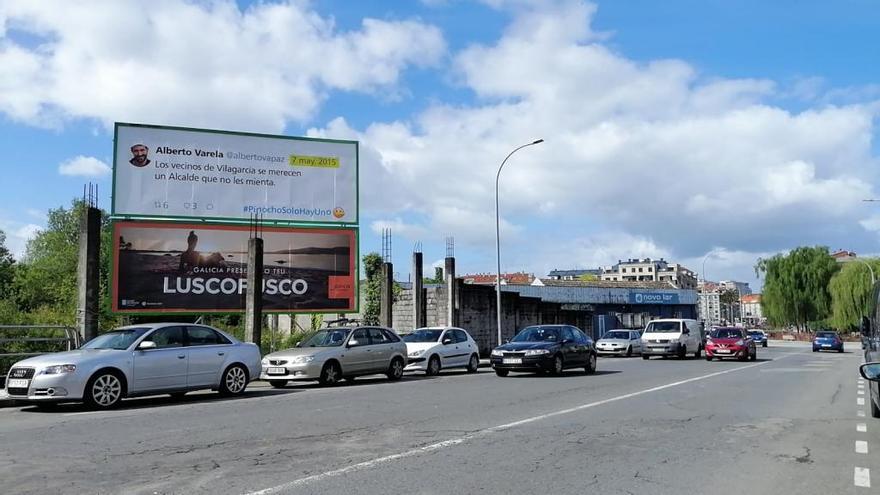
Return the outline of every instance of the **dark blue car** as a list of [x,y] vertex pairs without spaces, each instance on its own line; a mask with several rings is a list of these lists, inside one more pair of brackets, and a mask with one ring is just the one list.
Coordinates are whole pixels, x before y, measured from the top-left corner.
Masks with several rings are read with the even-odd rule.
[[749,330],[748,333],[751,338],[755,342],[756,346],[759,345],[763,347],[768,347],[768,339],[766,334],[761,330]]
[[821,350],[835,350],[841,353],[844,351],[844,345],[842,340],[836,332],[832,331],[818,331],[815,336],[812,343],[812,348],[813,352],[818,352]]

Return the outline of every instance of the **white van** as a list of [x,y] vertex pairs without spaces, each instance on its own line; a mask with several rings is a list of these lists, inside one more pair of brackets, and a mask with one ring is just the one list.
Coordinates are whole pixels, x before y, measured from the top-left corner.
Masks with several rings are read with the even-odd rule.
[[700,357],[703,345],[700,325],[696,320],[688,319],[658,319],[649,322],[641,336],[642,352],[643,359],[649,359],[652,355],[686,357],[688,353],[692,353],[696,359]]

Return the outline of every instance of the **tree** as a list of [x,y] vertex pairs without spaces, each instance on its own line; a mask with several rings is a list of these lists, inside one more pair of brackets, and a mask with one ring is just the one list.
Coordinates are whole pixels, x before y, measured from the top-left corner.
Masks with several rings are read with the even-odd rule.
[[376,252],[367,253],[363,258],[364,271],[366,278],[366,295],[363,313],[364,324],[371,325],[378,325],[381,308],[381,287],[382,283],[381,276],[382,257]]
[[739,312],[734,310],[740,303],[740,295],[738,290],[734,289],[727,289],[719,294],[719,300],[720,304],[725,310],[725,314],[727,321],[731,324],[733,324],[737,318]]
[[[832,301],[832,313],[831,322],[834,327],[841,329],[857,329],[862,316],[868,315],[873,291],[869,268],[860,263],[849,262],[843,264],[840,271],[832,278],[829,284],[829,290]],[[865,262],[870,264],[876,273],[880,273],[880,259],[869,259]]]
[[435,267],[435,273],[433,278],[426,278],[428,277],[423,278],[423,284],[441,284],[445,282],[443,272],[443,267]]
[[15,259],[5,245],[6,236],[4,232],[0,229],[0,299],[8,299],[12,294],[12,285],[14,277],[15,263]]
[[831,278],[839,268],[826,247],[798,247],[785,255],[779,254],[767,259],[759,259],[755,267],[756,275],[765,277],[762,299],[762,311],[772,325],[795,325],[798,329],[806,328],[807,324],[827,318],[831,313],[831,297],[828,289]]
[[588,274],[584,274],[577,277],[577,280],[582,281],[596,281],[600,279],[594,274],[586,273]]

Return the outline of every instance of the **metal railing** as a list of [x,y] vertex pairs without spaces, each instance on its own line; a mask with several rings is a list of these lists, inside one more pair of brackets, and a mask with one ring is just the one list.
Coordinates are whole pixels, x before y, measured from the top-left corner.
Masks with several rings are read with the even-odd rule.
[[54,352],[68,351],[78,348],[81,343],[80,335],[74,328],[65,326],[45,325],[0,325],[0,388],[5,387],[6,376],[13,363],[23,358]]

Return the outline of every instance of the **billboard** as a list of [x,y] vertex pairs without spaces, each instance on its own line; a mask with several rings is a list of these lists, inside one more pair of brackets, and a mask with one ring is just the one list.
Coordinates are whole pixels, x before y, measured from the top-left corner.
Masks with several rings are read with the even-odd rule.
[[629,293],[629,304],[649,304],[672,305],[680,304],[679,295],[678,293],[661,292],[653,291],[643,291],[631,290]]
[[189,218],[216,220],[246,220],[257,213],[266,221],[358,224],[358,142],[329,140],[118,123],[115,128],[112,211],[113,216]]
[[[247,252],[250,229],[245,225],[209,225],[198,223],[185,223],[120,221],[114,223],[112,307],[116,313],[175,313],[239,312],[244,311],[248,269]],[[357,230],[350,228],[266,227],[260,231],[264,244],[263,267],[263,310],[269,312],[357,312]]]

